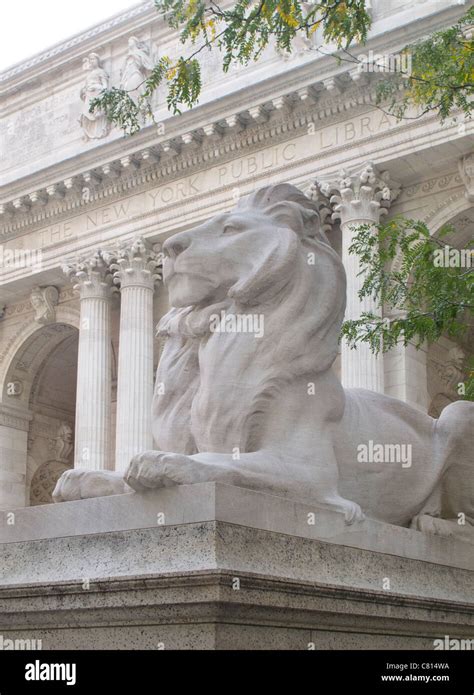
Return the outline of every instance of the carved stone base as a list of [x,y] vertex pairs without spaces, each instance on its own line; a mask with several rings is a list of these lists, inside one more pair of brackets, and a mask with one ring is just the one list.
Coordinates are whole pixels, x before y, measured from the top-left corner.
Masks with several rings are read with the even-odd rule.
[[41,639],[43,649],[199,649],[303,649],[314,648],[383,649],[433,649],[434,639],[471,638],[474,632],[473,594],[473,549],[471,545],[367,520],[346,528],[341,514],[232,486],[204,484],[17,510],[13,526],[5,513],[0,528],[0,632],[5,639]]

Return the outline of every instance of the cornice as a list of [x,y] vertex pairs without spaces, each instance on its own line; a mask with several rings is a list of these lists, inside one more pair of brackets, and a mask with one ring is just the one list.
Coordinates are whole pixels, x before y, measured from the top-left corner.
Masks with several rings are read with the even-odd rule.
[[322,122],[354,113],[375,103],[375,89],[368,82],[360,89],[356,76],[348,72],[303,88],[289,94],[259,102],[241,111],[224,116],[215,121],[181,134],[166,138],[149,132],[150,140],[139,138],[129,140],[136,148],[119,157],[95,163],[95,167],[86,169],[0,204],[0,218],[3,223],[0,233],[0,239],[6,240],[25,230],[47,225],[73,212],[83,212],[119,198],[129,191],[162,181],[168,182],[187,175],[205,166],[226,162],[241,151],[286,139],[292,133],[298,134],[311,123]]
[[[284,99],[290,94],[297,95],[300,90],[302,95],[316,83],[323,92],[326,80],[350,80],[351,69],[345,64],[338,68],[335,59],[331,56],[325,56],[296,66],[258,82],[258,102],[255,102],[255,85],[244,86],[220,97],[203,102],[177,116],[171,115],[164,105],[155,114],[155,118],[165,130],[168,138],[157,138],[155,127],[151,125],[144,128],[132,137],[120,137],[98,144],[93,148],[43,168],[25,177],[2,185],[0,189],[11,191],[11,199],[27,194],[40,185],[52,184],[62,178],[72,177],[94,166],[106,164],[123,156],[132,155],[139,150],[141,146],[145,148],[164,140],[173,138],[232,117],[247,108],[255,107]],[[5,193],[0,199],[0,204],[5,202]],[[336,103],[334,113],[338,110]],[[377,77],[371,74],[372,79]]]
[[[11,191],[11,198],[6,202],[2,196],[0,202],[13,203],[16,199],[35,191],[45,182],[51,185],[59,180],[73,177],[90,168],[113,161],[114,153],[131,154],[137,150],[139,141],[145,148],[150,143],[156,143],[152,126],[130,139],[117,138],[60,162],[51,165],[16,181],[5,184],[4,188]],[[343,59],[342,68],[338,66],[332,55],[322,55],[312,50],[291,56],[287,70],[281,71],[258,81],[259,104],[281,98],[315,84],[315,74],[319,84],[332,78],[338,81],[351,73],[355,67]],[[253,83],[251,87],[243,87],[222,97],[210,94],[210,100],[205,102],[206,93],[201,104],[177,117],[170,116],[163,107],[158,115],[165,124],[170,139],[179,134],[186,128],[194,129],[233,115],[243,103],[252,98],[255,87]],[[442,25],[454,14],[462,14],[462,7],[458,5],[445,8],[432,14],[417,18],[412,24],[405,26],[392,26],[384,33],[381,26],[379,33],[370,36],[366,46],[353,48],[354,52],[372,50],[396,51],[409,40],[419,37],[421,33]],[[23,68],[28,71],[30,63],[47,64],[47,54],[67,53],[67,46],[76,40],[86,42],[102,33],[109,43],[115,38],[105,33],[116,25],[120,27],[120,36],[134,31],[135,24],[130,22],[136,15],[147,21],[158,18],[151,1],[141,4],[43,53],[0,74],[0,87],[4,76]],[[255,74],[272,68],[267,64],[265,69],[258,63],[252,67]],[[69,55],[68,60],[84,55],[84,47],[74,56]],[[22,211],[25,206],[25,200],[18,202],[18,211]],[[161,32],[168,30],[166,25],[162,22]],[[11,205],[9,211],[14,212],[15,206]],[[390,15],[395,22],[397,14]],[[30,207],[30,201],[26,201],[26,207]],[[91,44],[88,49],[98,46]],[[332,115],[336,111],[332,110],[328,115]],[[84,162],[83,168],[78,162]],[[375,26],[382,23],[376,21]]]

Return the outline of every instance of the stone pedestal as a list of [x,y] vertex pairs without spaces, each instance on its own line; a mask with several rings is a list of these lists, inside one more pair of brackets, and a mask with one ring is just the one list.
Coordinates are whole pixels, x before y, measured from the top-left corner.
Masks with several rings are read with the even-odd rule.
[[230,486],[209,483],[18,510],[14,525],[8,525],[6,513],[0,521],[0,633],[7,639],[42,639],[44,649],[328,649],[433,649],[433,640],[447,636],[465,639],[473,637],[473,547],[466,543],[439,538],[369,520],[347,527],[341,515],[310,505]]

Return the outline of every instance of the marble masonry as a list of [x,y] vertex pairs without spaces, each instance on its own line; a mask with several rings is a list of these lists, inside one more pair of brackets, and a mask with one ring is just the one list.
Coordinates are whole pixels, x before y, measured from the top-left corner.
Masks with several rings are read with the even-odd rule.
[[[375,83],[381,76],[315,52],[319,32],[287,58],[270,48],[257,64],[220,74],[217,55],[205,55],[203,94],[199,106],[172,117],[160,89],[151,101],[139,134],[126,138],[99,113],[89,114],[89,102],[105,87],[117,85],[136,93],[159,55],[177,55],[176,37],[157,15],[151,2],[146,2],[1,73],[0,250],[0,633],[5,639],[40,638],[44,648],[250,649],[433,648],[437,639],[474,639],[472,595],[474,510],[473,405],[459,398],[464,364],[473,347],[444,338],[419,350],[408,344],[376,358],[365,346],[352,351],[337,341],[341,322],[373,307],[356,296],[361,281],[357,259],[348,252],[354,227],[399,214],[424,221],[435,236],[446,222],[455,229],[448,242],[461,251],[472,237],[474,221],[473,122],[454,117],[442,125],[434,114],[399,122],[375,105]],[[407,42],[453,23],[467,7],[456,0],[371,0],[373,24],[365,51],[397,53]],[[374,458],[374,447],[383,447],[389,459]],[[358,447],[366,446],[368,458],[357,458]]]

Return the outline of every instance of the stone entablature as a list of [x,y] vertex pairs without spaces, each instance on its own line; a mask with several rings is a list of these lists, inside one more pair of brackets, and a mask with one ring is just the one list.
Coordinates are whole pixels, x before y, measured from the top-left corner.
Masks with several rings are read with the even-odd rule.
[[[140,138],[141,147],[129,149],[136,142],[132,139],[127,142],[127,154],[109,160],[101,166],[82,170],[34,191],[18,193],[16,197],[0,203],[0,219],[4,216],[5,232],[11,231],[38,220],[54,217],[63,210],[92,202],[99,196],[107,196],[118,187],[116,182],[134,180],[137,170],[153,169],[159,176],[170,177],[176,171],[191,168],[197,161],[208,162],[225,158],[228,153],[241,149],[256,142],[254,132],[258,132],[258,142],[278,139],[283,134],[302,127],[320,130],[320,121],[324,123],[344,112],[350,113],[375,103],[375,86],[362,89],[352,70],[344,72],[339,83],[342,87],[335,91],[331,80],[323,80],[283,97],[276,97],[229,115],[221,111],[219,120],[207,123],[200,120],[189,133],[169,132],[173,137],[162,137],[152,128],[147,128]],[[362,136],[371,132],[371,121],[364,119],[360,126]],[[395,119],[387,117],[388,122]]]
[[[104,157],[103,153],[112,148],[124,149],[121,133],[115,128],[107,137],[87,143],[82,142],[83,132],[78,122],[83,104],[79,95],[84,86],[83,59],[96,52],[113,85],[118,86],[122,78],[131,33],[144,42],[153,58],[166,53],[172,56],[181,50],[175,36],[163,22],[150,4],[146,4],[127,13],[122,13],[119,17],[67,42],[36,58],[0,75],[6,93],[4,131],[6,146],[5,166],[10,170],[5,179],[14,189],[11,201],[15,210],[34,203],[39,189],[21,190],[13,183],[67,159],[73,161],[79,154],[85,158],[89,155]],[[179,136],[193,137],[194,119],[207,112],[218,112],[233,121],[244,99],[246,108],[258,118],[265,118],[263,103],[255,103],[254,94],[256,84],[261,97],[279,109],[296,95],[305,100],[313,95],[313,85],[318,83],[333,94],[345,90],[347,65],[338,66],[333,57],[321,55],[310,46],[296,52],[288,62],[270,48],[258,65],[232,69],[230,75],[220,74],[217,54],[207,56],[203,64],[204,90],[199,108],[184,113],[178,121],[193,121],[188,132],[179,132]],[[463,8],[454,2],[440,6],[439,2],[420,3],[413,9],[413,3],[404,0],[389,7],[375,4],[372,12],[374,23],[369,42],[364,50],[397,50],[407,41],[462,14]],[[167,134],[162,139],[166,147],[178,119],[167,112],[162,94],[157,96],[153,105],[156,120],[166,125]],[[424,21],[406,28],[405,15],[408,8]],[[350,80],[361,76],[352,67]],[[16,121],[9,119],[9,113],[16,114]],[[212,117],[202,127],[214,124]],[[26,197],[33,194],[34,201]]]
[[[198,216],[202,199],[208,201],[209,192],[213,192],[213,205],[217,202],[216,194],[219,189],[223,206],[228,205],[235,191],[242,195],[251,183],[284,177],[298,183],[309,180],[317,165],[319,174],[324,176],[359,158],[362,145],[373,161],[385,161],[390,151],[389,147],[396,132],[401,142],[397,148],[397,154],[402,154],[405,147],[406,157],[415,151],[417,135],[432,130],[432,140],[438,142],[442,130],[444,139],[449,129],[441,129],[434,116],[410,125],[409,135],[402,139],[401,132],[408,126],[398,124],[375,108],[366,113],[308,132],[311,114],[286,113],[276,124],[265,123],[223,140],[219,148],[205,150],[196,145],[187,155],[181,153],[165,167],[155,163],[129,172],[104,188],[98,177],[89,177],[90,199],[83,201],[80,190],[74,197],[55,203],[56,217],[40,220],[19,219],[19,227],[2,238],[11,237],[4,245],[5,249],[25,248],[43,250],[43,268],[49,267],[55,256],[54,248],[60,248],[68,254],[79,250],[81,242],[96,243],[95,234],[100,231],[100,239],[109,227],[115,236],[122,225],[127,225],[129,233],[134,220],[142,226],[146,218],[151,218],[153,228],[165,232],[168,217],[175,223],[177,210],[182,206],[188,216],[192,208]],[[461,142],[469,143],[468,136],[474,125],[468,125]],[[4,282],[11,280],[16,275],[6,268]],[[260,145],[266,137],[274,144],[261,149]],[[209,168],[213,156],[221,159]],[[457,130],[452,126],[452,137],[458,137]],[[21,243],[15,240],[22,230]],[[242,157],[234,159],[240,149]],[[287,137],[293,132],[293,140]],[[156,219],[157,210],[161,216]]]

